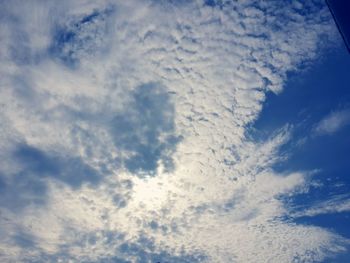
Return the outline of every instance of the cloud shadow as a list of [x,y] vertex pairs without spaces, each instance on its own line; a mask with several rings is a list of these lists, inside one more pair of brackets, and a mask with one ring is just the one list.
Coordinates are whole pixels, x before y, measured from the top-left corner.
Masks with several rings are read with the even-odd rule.
[[53,179],[64,183],[75,189],[79,188],[86,183],[92,185],[98,184],[102,178],[100,174],[94,169],[83,162],[80,158],[76,157],[56,155],[26,144],[19,144],[12,154],[12,158],[19,170],[13,174],[0,174],[0,206],[10,209],[20,209],[30,204],[40,205],[45,204],[47,195],[47,179]]
[[155,175],[158,167],[161,162],[166,172],[172,171],[174,168],[172,157],[181,138],[175,134],[175,126],[174,122],[175,112],[174,106],[169,95],[164,87],[156,83],[150,83],[139,86],[133,93],[131,101],[127,109],[113,118],[112,125],[112,132],[116,147],[128,157],[123,157],[121,161],[126,169],[131,173],[140,175],[142,174]]

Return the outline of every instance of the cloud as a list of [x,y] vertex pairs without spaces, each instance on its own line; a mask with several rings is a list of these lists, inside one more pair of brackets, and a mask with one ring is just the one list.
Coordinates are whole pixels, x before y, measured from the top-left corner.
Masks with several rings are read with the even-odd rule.
[[346,126],[350,123],[350,112],[348,109],[344,109],[346,110],[335,111],[324,117],[314,128],[314,133],[317,135],[330,135],[338,131]]
[[60,21],[62,23],[54,24],[52,40],[48,50],[51,55],[56,57],[66,65],[71,67],[78,66],[81,58],[90,57],[94,57],[101,55],[107,51],[109,45],[108,38],[103,37],[108,34],[108,25],[110,16],[109,15],[112,11],[112,7],[107,7],[103,10],[93,10],[90,14],[82,16],[83,15],[76,15],[73,19],[68,17],[68,19]]
[[309,208],[302,211],[299,211],[294,214],[294,217],[310,217],[325,214],[339,213],[346,212],[350,211],[350,200],[348,196],[340,195],[341,196],[336,196],[328,200],[314,204]]
[[[347,240],[336,233],[318,227],[293,224],[282,219],[292,212],[282,200],[308,190],[307,173],[277,173],[272,166],[282,160],[279,148],[291,139],[289,126],[277,131],[265,140],[256,141],[249,134],[249,127],[259,116],[268,92],[281,93],[288,71],[298,71],[299,66],[316,58],[323,45],[333,45],[335,32],[329,14],[322,1],[316,3],[236,1],[66,1],[41,3],[34,1],[9,1],[4,4],[0,35],[1,41],[0,86],[1,124],[0,131],[0,185],[5,202],[0,202],[0,259],[5,262],[18,261],[62,261],[111,262],[116,260],[134,262],[164,261],[175,262],[254,262],[261,260],[272,262],[313,262],[322,260],[332,254],[344,251]],[[22,209],[11,209],[15,205]]]

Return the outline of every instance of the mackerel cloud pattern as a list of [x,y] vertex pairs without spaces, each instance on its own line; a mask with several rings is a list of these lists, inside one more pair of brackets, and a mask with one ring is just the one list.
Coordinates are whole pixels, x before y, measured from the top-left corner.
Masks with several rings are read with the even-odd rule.
[[281,93],[289,72],[298,72],[317,59],[327,46],[335,44],[335,29],[330,16],[322,1],[181,1],[87,1],[15,1],[1,1],[0,49],[0,261],[5,262],[306,262],[314,262],[344,250],[349,241],[334,232],[316,226],[296,224],[292,218],[318,210],[296,211],[287,205],[289,198],[308,191],[313,185],[310,171],[276,172],[272,166],[288,157],[280,152],[280,148],[291,138],[291,126],[287,125],[262,138],[255,138],[249,131],[262,110],[267,92]]

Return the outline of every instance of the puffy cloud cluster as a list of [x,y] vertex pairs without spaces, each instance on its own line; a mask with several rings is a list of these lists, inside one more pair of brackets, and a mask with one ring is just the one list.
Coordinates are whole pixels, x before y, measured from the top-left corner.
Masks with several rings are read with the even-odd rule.
[[70,260],[85,262],[267,262],[313,262],[344,250],[348,241],[336,234],[318,227],[299,225],[285,219],[289,212],[282,199],[307,191],[309,179],[305,173],[279,174],[272,169],[273,164],[285,158],[279,154],[279,147],[289,140],[290,131],[287,126],[261,142],[250,138],[248,131],[250,125],[258,118],[267,92],[281,92],[287,73],[315,59],[324,45],[332,42],[334,29],[327,11],[321,1],[239,1],[59,1],[9,1],[2,3],[0,34],[0,103],[1,107],[0,152],[0,257],[2,261],[66,262]]

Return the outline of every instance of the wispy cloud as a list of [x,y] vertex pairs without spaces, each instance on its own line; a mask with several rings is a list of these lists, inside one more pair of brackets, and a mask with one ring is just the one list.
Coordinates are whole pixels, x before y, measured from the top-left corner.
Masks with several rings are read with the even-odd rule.
[[315,204],[311,207],[302,211],[297,212],[292,216],[297,217],[306,217],[304,216],[310,217],[318,215],[327,214],[339,213],[344,212],[349,212],[350,210],[350,201],[349,196],[345,195],[341,195],[332,198],[328,200]]
[[344,109],[346,110],[335,111],[329,114],[322,119],[314,128],[314,133],[317,135],[330,135],[340,130],[346,126],[350,124],[350,110],[348,109]]

